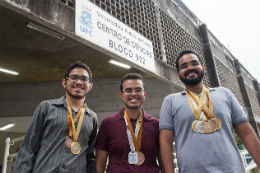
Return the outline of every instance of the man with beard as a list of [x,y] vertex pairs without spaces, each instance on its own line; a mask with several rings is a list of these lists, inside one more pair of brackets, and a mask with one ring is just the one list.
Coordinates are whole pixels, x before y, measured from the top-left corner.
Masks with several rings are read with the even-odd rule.
[[77,61],[76,63],[70,65],[66,71],[62,84],[66,91],[65,95],[58,99],[45,101],[41,102],[35,111],[31,122],[29,128],[21,145],[18,154],[14,167],[13,173],[27,173],[31,172],[40,173],[69,172],[92,173],[96,172],[95,168],[94,143],[97,132],[97,117],[95,113],[87,107],[85,102],[86,94],[92,89],[92,72],[88,66],[81,62]]
[[[134,73],[130,73],[122,78],[120,88],[120,96],[126,106],[119,111],[118,113],[104,118],[100,126],[95,145],[96,151],[96,165],[97,173],[119,173],[159,173],[159,167],[156,161],[156,157],[159,156],[159,121],[147,113],[142,109],[142,105],[146,97],[147,93],[145,90],[145,85],[141,75]],[[109,155],[109,163],[106,171],[105,170],[107,159]]]
[[195,51],[189,50],[185,50],[179,54],[176,60],[177,75],[185,86],[185,90],[179,93],[169,95],[165,98],[161,108],[159,130],[160,128],[160,149],[165,172],[170,173],[174,173],[173,154],[172,146],[174,138],[175,140],[178,164],[180,173],[208,173],[217,172],[240,173],[245,172],[241,158],[233,134],[233,128],[242,141],[259,168],[260,164],[260,143],[254,131],[248,122],[248,119],[245,114],[234,95],[227,89],[222,87],[214,88],[208,88],[203,85],[204,68],[200,56]]

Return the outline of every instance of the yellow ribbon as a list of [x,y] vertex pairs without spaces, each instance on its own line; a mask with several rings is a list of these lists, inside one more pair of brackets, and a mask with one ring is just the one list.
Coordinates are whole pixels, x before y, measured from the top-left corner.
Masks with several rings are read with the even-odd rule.
[[127,122],[128,126],[129,129],[133,140],[134,146],[136,151],[139,152],[141,148],[142,131],[143,116],[143,112],[141,110],[141,112],[138,119],[138,134],[136,139],[133,129],[133,128],[128,115],[125,109],[124,111],[124,116]]
[[[72,126],[73,138],[75,142],[78,140],[78,136],[79,136],[83,120],[83,119],[85,112],[85,106],[84,102],[80,109],[77,115],[74,120],[75,121],[73,121],[71,108],[66,98],[67,106],[67,115],[69,122],[68,120],[69,131],[69,135],[71,138],[71,124]],[[77,130],[75,127],[75,123],[77,120],[79,116],[80,114],[80,118],[78,123]]]
[[[200,97],[191,91],[186,88],[185,90],[189,105],[193,113],[195,119],[197,120],[201,117],[200,116],[202,110],[204,113],[203,121],[207,121],[207,120],[215,117],[214,114],[214,110],[212,102],[208,88],[207,89],[204,85],[202,91],[202,92]],[[194,102],[198,104],[198,106],[197,111],[195,108],[192,102],[190,97],[188,96],[191,96],[194,101]],[[207,102],[208,100],[208,106],[203,102],[205,95],[206,93],[206,99],[209,99],[205,101]]]

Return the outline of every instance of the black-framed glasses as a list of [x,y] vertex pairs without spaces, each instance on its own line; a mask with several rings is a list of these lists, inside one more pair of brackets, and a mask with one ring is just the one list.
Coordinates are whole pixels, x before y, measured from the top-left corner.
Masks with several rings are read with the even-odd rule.
[[142,88],[137,88],[133,89],[131,88],[127,88],[123,91],[128,94],[132,94],[133,92],[133,91],[137,94],[139,94],[144,91],[146,91]]
[[71,82],[74,83],[78,81],[80,78],[80,81],[84,84],[89,84],[90,83],[90,79],[88,77],[84,76],[78,77],[80,76],[75,75],[71,75],[65,78],[67,79]]
[[194,60],[189,63],[183,63],[179,68],[179,70],[186,69],[190,66],[189,65],[194,67],[200,65],[200,62],[196,60]]

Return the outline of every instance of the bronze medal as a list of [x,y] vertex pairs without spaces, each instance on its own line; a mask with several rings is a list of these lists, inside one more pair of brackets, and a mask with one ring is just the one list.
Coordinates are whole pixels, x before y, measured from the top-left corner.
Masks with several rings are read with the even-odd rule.
[[71,148],[71,145],[73,141],[73,139],[68,136],[67,136],[65,140],[65,147],[69,149]]
[[80,153],[81,149],[81,147],[79,143],[77,142],[72,142],[71,147],[72,148],[70,148],[72,153],[75,154],[75,155]]
[[215,121],[210,119],[209,122],[211,123],[212,129],[213,132],[217,130],[218,130],[218,126],[216,122]]
[[209,122],[202,121],[202,124],[201,124],[203,131],[203,133],[212,133],[213,132],[211,123]]
[[220,120],[217,118],[211,118],[212,121],[216,122],[217,126],[217,130],[219,130],[220,129],[222,125]]
[[137,152],[138,156],[138,163],[134,165],[140,166],[144,163],[145,159],[145,157],[143,153],[141,152]]

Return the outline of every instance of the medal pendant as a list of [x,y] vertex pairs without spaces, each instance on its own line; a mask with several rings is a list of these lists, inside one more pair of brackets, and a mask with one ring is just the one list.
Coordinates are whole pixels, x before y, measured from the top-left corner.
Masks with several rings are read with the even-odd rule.
[[138,156],[138,163],[134,165],[139,166],[140,166],[144,163],[145,159],[145,157],[143,153],[141,152],[137,152]]
[[203,133],[212,133],[213,132],[211,123],[209,122],[207,122],[203,121],[201,125],[203,130]]
[[71,145],[73,141],[73,139],[68,136],[67,136],[65,140],[65,148],[66,148],[70,149],[71,147]]
[[199,133],[203,133],[202,125],[202,121],[198,121],[196,125],[196,128]]
[[196,133],[200,133],[199,132],[196,127],[196,126],[199,121],[200,120],[194,120],[192,124],[192,128]]
[[80,153],[81,149],[81,147],[79,143],[77,142],[72,142],[71,147],[72,148],[70,148],[72,153],[75,154],[75,155]]
[[211,123],[212,129],[213,133],[214,132],[218,130],[218,126],[216,122],[210,119],[210,120],[207,121],[210,123]]
[[138,162],[138,156],[137,152],[132,152],[130,151],[128,155],[128,163],[131,164],[137,164]]
[[216,122],[217,126],[217,130],[219,130],[220,129],[222,125],[220,120],[217,118],[211,118],[212,121]]

